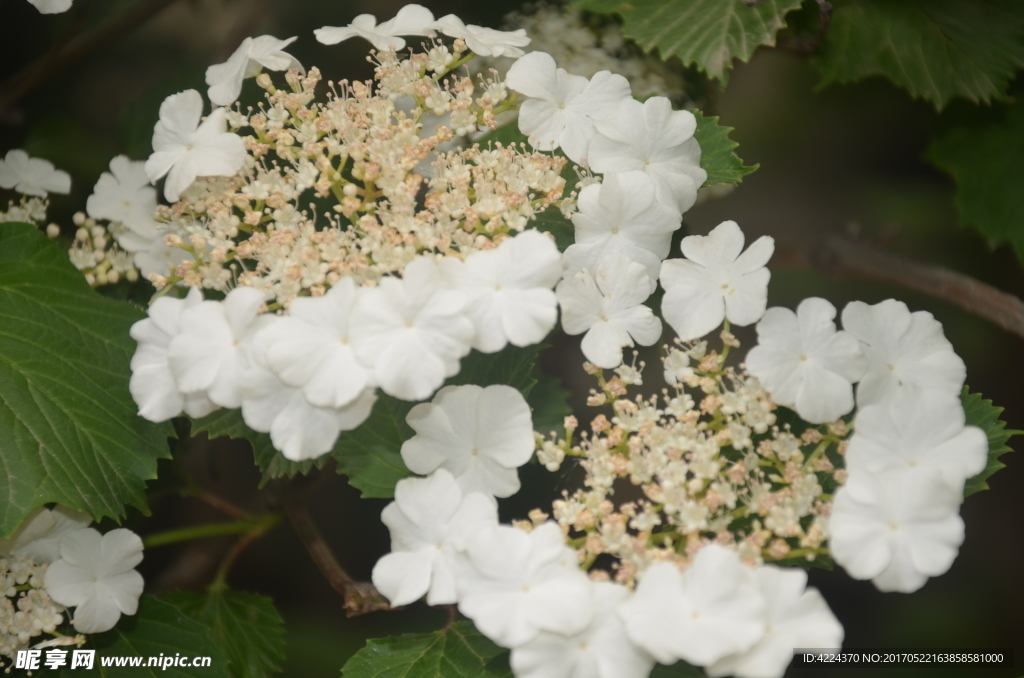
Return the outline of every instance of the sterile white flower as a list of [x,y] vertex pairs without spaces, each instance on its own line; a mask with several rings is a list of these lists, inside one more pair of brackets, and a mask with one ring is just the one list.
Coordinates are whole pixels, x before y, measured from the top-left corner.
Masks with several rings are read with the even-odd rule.
[[43,14],[51,14],[62,13],[68,11],[72,5],[73,0],[29,0],[29,2],[39,10]]
[[395,500],[383,509],[382,520],[391,533],[391,552],[380,559],[373,569],[372,580],[377,589],[388,598],[392,606],[408,605],[426,594],[428,605],[452,604],[457,602],[456,587],[456,560],[465,548],[466,542],[485,529],[498,525],[497,510],[491,498],[481,493],[464,493],[446,469],[439,469],[426,478],[409,478],[399,481],[395,488]]
[[578,163],[588,156],[588,149],[596,134],[595,120],[609,115],[616,110],[620,102],[630,97],[629,83],[623,76],[604,71],[598,72],[590,79],[570,74],[556,66],[554,59],[546,52],[534,51],[520,58],[510,68],[506,78],[506,86],[529,97],[521,105],[519,116],[519,129],[528,136],[532,145],[539,150],[553,150],[558,147],[573,161]]
[[277,72],[295,69],[302,70],[301,62],[282,50],[297,39],[296,37],[282,40],[268,34],[254,38],[246,37],[226,62],[208,67],[206,74],[206,82],[209,87],[208,96],[213,105],[226,106],[234,102],[240,94],[244,79],[258,75],[263,67]]
[[801,301],[796,313],[786,308],[776,307],[767,310],[757,326],[758,344],[747,353],[746,362],[749,372],[757,377],[778,404],[794,408],[801,417],[810,423],[825,423],[833,421],[852,410],[854,403],[852,384],[864,374],[865,360],[856,337],[844,331],[836,331],[834,320],[836,308],[824,299],[812,297]]
[[179,389],[169,363],[168,349],[171,342],[180,332],[180,319],[184,310],[203,302],[202,293],[196,288],[191,288],[184,300],[165,296],[155,301],[148,309],[148,317],[135,323],[130,330],[130,335],[138,344],[130,364],[132,374],[129,384],[129,389],[139,409],[139,415],[151,421],[162,422],[178,415],[184,410],[190,417],[199,418],[217,409],[217,405],[210,401],[205,392],[184,393]]
[[0,188],[11,189],[26,195],[45,197],[50,193],[66,194],[70,192],[71,184],[70,176],[66,172],[56,169],[52,163],[43,159],[30,157],[25,151],[18,149],[9,150],[4,159],[0,161]]
[[705,236],[688,236],[682,239],[681,250],[686,259],[665,260],[661,268],[661,283],[665,290],[662,306],[663,317],[684,342],[702,337],[721,325],[724,319],[737,326],[746,326],[758,321],[765,313],[770,272],[765,266],[774,251],[774,239],[763,235],[743,253],[744,235],[736,222],[726,220]]
[[922,587],[929,577],[940,575],[949,569],[964,538],[964,524],[958,513],[963,493],[946,483],[937,469],[927,466],[902,470],[893,469],[876,474],[862,469],[851,473],[847,482],[835,495],[830,522],[830,550],[835,560],[855,579],[871,579],[881,591],[913,592]]
[[86,528],[91,524],[92,520],[88,514],[61,506],[56,506],[51,510],[41,507],[28,516],[9,538],[0,539],[0,556],[14,555],[30,558],[38,564],[51,563],[60,557],[60,542],[63,536]]
[[644,171],[606,174],[601,184],[593,184],[583,188],[578,197],[578,211],[571,216],[575,229],[575,243],[601,245],[612,251],[621,251],[623,246],[634,245],[650,252],[662,260],[669,254],[672,233],[681,226],[681,215],[672,207],[656,200],[656,185]]
[[460,611],[472,620],[478,629],[495,643],[508,648],[517,648],[532,640],[542,631],[572,635],[583,631],[593,620],[592,581],[578,568],[576,552],[565,545],[561,530],[556,523],[548,522],[527,533],[513,527],[502,525],[485,530],[468,542],[466,553],[466,561],[456,580]]
[[341,431],[352,430],[362,424],[369,416],[376,399],[375,390],[371,387],[364,389],[342,407],[319,407],[308,402],[301,389],[289,386],[283,382],[269,369],[263,333],[283,320],[274,316],[265,316],[272,322],[255,336],[246,353],[246,368],[240,380],[241,406],[243,418],[248,426],[254,430],[270,434],[273,445],[289,460],[298,461],[316,458],[332,450]]
[[485,388],[474,385],[449,386],[438,392],[430,403],[422,403],[412,408],[405,420],[417,433],[402,445],[401,452],[404,462],[414,473],[427,474],[439,468],[449,471],[458,482],[464,493],[481,492],[499,497],[507,497],[517,492],[520,486],[517,469],[531,458],[535,447],[532,418],[529,406],[519,391],[507,385],[492,385]]
[[112,629],[122,614],[133,615],[137,610],[138,600],[143,590],[144,582],[142,577],[134,568],[143,558],[143,543],[137,534],[124,528],[115,529],[101,536],[95,529],[88,528],[65,535],[60,541],[60,559],[50,564],[45,576],[45,588],[52,599],[62,605],[76,607],[73,619],[74,628],[81,633],[98,633]]
[[690,567],[681,574],[674,564],[665,562],[655,564],[645,572],[637,587],[634,597],[619,608],[629,638],[654,656],[659,662],[671,664],[681,659],[693,664],[703,666],[713,663],[728,655],[749,650],[763,637],[765,630],[765,602],[754,584],[752,571],[743,564],[736,553],[716,544],[711,544],[698,551]]
[[241,136],[227,132],[227,120],[224,108],[215,108],[206,119],[201,121],[203,106],[202,95],[191,89],[167,97],[161,105],[152,141],[154,152],[145,163],[145,170],[152,183],[167,175],[163,192],[168,201],[174,203],[198,176],[232,176],[243,167],[247,154]]
[[169,364],[179,389],[185,393],[204,392],[212,402],[223,407],[236,408],[242,404],[242,376],[249,365],[246,343],[260,330],[276,318],[271,315],[259,315],[259,310],[264,301],[263,293],[251,287],[238,287],[230,292],[223,301],[203,301],[181,311],[179,333],[171,339],[168,349]]
[[406,41],[399,36],[434,36],[434,16],[429,10],[419,4],[410,4],[402,7],[394,18],[377,25],[375,16],[368,14],[358,15],[349,26],[343,27],[325,26],[313,32],[320,43],[331,45],[356,37],[362,37],[370,42],[379,50],[399,50],[405,47]]
[[547,632],[542,632],[533,640],[512,650],[510,663],[516,678],[647,678],[655,663],[655,659],[628,639],[621,619],[616,612],[619,606],[631,597],[630,591],[622,585],[604,582],[593,585],[594,620],[587,628],[573,636]]
[[356,286],[351,276],[336,282],[325,295],[320,297],[296,297],[290,305],[287,314],[261,331],[260,342],[266,345],[266,359],[270,368],[287,385],[301,389],[309,403],[321,407],[342,407],[351,402],[372,384],[369,370],[357,359],[349,342],[350,316],[362,288]]
[[602,368],[615,368],[622,363],[622,348],[638,343],[644,346],[653,345],[661,337],[662,323],[644,303],[655,288],[645,267],[620,255],[609,255],[599,266],[594,276],[587,269],[561,281],[555,290],[562,312],[562,327],[567,334],[574,335],[586,332],[580,346],[589,361]]
[[527,35],[525,29],[519,29],[512,31],[500,31],[475,25],[468,25],[452,13],[437,20],[434,25],[435,28],[450,37],[463,39],[471,51],[481,56],[490,56],[521,57],[524,53],[521,48],[530,44],[531,40]]
[[765,635],[753,648],[741,654],[727,656],[705,669],[710,677],[734,676],[738,678],[782,678],[792,659],[794,648],[840,648],[844,634],[844,630],[817,589],[806,589],[807,572],[797,568],[782,568],[766,565],[753,570],[754,583],[766,603],[765,617],[767,624]]
[[561,255],[553,241],[539,231],[527,230],[503,241],[497,248],[474,252],[463,261],[450,257],[442,260],[441,267],[449,284],[464,293],[469,301],[464,313],[475,328],[474,348],[486,353],[498,352],[509,343],[523,347],[538,343],[551,331],[557,319],[557,302],[552,289],[561,277]]
[[163,238],[174,231],[160,230],[160,236],[153,240],[146,248],[134,253],[134,263],[144,278],[148,278],[152,274],[166,276],[184,262],[192,259],[191,255],[183,248],[168,246]]
[[110,161],[110,172],[102,173],[86,203],[86,212],[94,219],[121,223],[126,228],[116,233],[118,244],[125,250],[132,253],[149,249],[161,234],[159,226],[153,217],[157,209],[156,191],[150,184],[143,161],[131,161],[126,155],[118,155]]
[[376,381],[388,395],[408,400],[423,400],[442,384],[445,378],[456,374],[459,369],[459,359],[468,353],[474,334],[473,325],[463,314],[466,304],[465,294],[446,288],[436,262],[427,257],[420,257],[406,265],[402,278],[384,277],[376,288],[366,289],[359,297],[350,320],[350,337],[358,358],[372,367]]
[[859,301],[848,303],[842,313],[843,328],[859,339],[867,361],[867,370],[857,387],[857,402],[860,407],[885,402],[901,389],[936,389],[949,394],[959,394],[966,378],[966,367],[944,335],[941,324],[930,313],[923,311],[911,313],[903,302],[890,299],[871,306]]
[[961,401],[956,395],[932,390],[899,390],[883,404],[859,407],[846,458],[847,467],[851,474],[862,468],[878,474],[892,469],[931,466],[939,470],[951,487],[962,493],[965,481],[983,471],[987,463],[988,441],[986,434],[978,427],[965,425],[965,414]]
[[609,239],[592,244],[575,243],[569,246],[563,254],[563,278],[569,278],[583,270],[596,271],[604,260],[612,256],[619,255],[642,265],[647,270],[649,279],[657,282],[663,261],[658,256],[626,239]]
[[620,101],[613,115],[603,115],[596,120],[596,134],[590,147],[588,158],[591,169],[601,173],[640,170],[647,172],[658,185],[658,199],[674,206],[681,212],[687,211],[695,203],[697,191],[707,179],[707,172],[700,167],[701,148],[693,135],[696,129],[696,118],[688,110],[673,111],[671,103],[666,97],[652,97],[643,102],[630,98]]

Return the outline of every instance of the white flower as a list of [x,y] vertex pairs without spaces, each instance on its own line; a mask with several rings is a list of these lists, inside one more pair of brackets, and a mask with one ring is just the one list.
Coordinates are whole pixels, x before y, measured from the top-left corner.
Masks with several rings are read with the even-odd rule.
[[166,276],[173,271],[181,264],[187,261],[192,261],[192,257],[184,248],[168,246],[164,240],[165,236],[176,231],[164,231],[144,249],[135,252],[133,260],[135,265],[140,271],[143,277],[148,279],[151,274]]
[[651,252],[636,245],[630,240],[624,239],[610,239],[591,244],[576,243],[569,246],[563,254],[563,277],[569,278],[583,270],[596,271],[604,260],[612,256],[619,255],[642,265],[647,271],[650,281],[657,281],[662,264],[661,258]]
[[765,602],[754,585],[751,570],[742,564],[736,553],[716,544],[711,544],[699,550],[688,570],[681,574],[673,563],[664,562],[653,565],[643,574],[633,598],[618,610],[625,623],[627,634],[632,641],[649,652],[660,662],[670,664],[681,659],[693,664],[703,666],[713,663],[728,655],[749,650],[763,637]]
[[555,291],[562,310],[562,327],[567,334],[574,335],[586,332],[580,346],[589,361],[602,368],[616,368],[622,363],[622,348],[634,345],[634,341],[648,347],[659,340],[662,329],[661,322],[644,303],[655,288],[644,266],[619,255],[610,255],[599,266],[595,275],[585,270],[561,281]]
[[52,511],[41,507],[28,516],[9,538],[0,539],[0,556],[14,555],[29,558],[38,564],[51,563],[59,558],[61,538],[65,535],[87,528],[92,521],[88,514],[61,506],[56,506]]
[[361,290],[349,276],[337,282],[323,297],[296,297],[290,305],[287,316],[283,316],[262,331],[258,342],[266,346],[266,359],[270,369],[287,385],[300,389],[310,403],[320,407],[342,407],[351,402],[372,384],[369,371],[356,357],[349,342],[350,316]]
[[557,524],[548,522],[527,533],[503,524],[482,532],[467,543],[466,566],[456,580],[460,611],[469,618],[484,635],[503,647],[516,648],[532,640],[542,631],[572,635],[583,631],[593,620],[592,582],[577,566],[576,552],[565,545],[561,530]]
[[966,377],[966,367],[942,332],[942,326],[930,313],[923,311],[911,313],[905,303],[890,299],[872,306],[857,301],[847,304],[842,313],[843,328],[859,339],[867,361],[867,370],[857,387],[857,404],[862,406],[885,402],[902,388],[936,389],[949,394],[959,394]]
[[120,155],[110,160],[110,171],[101,175],[86,203],[87,214],[94,219],[122,223],[126,228],[116,234],[118,244],[128,252],[137,252],[148,249],[160,236],[159,226],[153,217],[157,209],[156,191],[150,184],[143,161],[132,161],[126,156]]
[[631,597],[630,591],[622,585],[603,582],[593,584],[594,621],[577,635],[569,636],[543,631],[533,640],[513,650],[509,659],[516,678],[647,678],[655,663],[654,658],[631,642],[626,635],[622,620],[617,614],[617,608]]
[[576,243],[599,245],[613,251],[621,251],[623,246],[634,245],[652,253],[660,260],[669,254],[672,233],[681,226],[681,215],[673,208],[656,200],[656,185],[644,172],[633,171],[620,174],[614,173],[606,175],[602,183],[589,185],[580,192],[578,200],[578,211],[572,215]]
[[263,293],[251,287],[238,287],[230,292],[223,302],[204,301],[181,311],[179,334],[171,339],[168,349],[169,364],[179,389],[185,393],[205,392],[210,401],[223,407],[236,408],[242,404],[242,377],[249,365],[246,344],[257,332],[275,319],[273,315],[258,315],[264,300]]
[[836,331],[834,321],[836,310],[827,300],[811,297],[801,302],[795,314],[789,309],[778,307],[769,308],[757,326],[759,344],[749,351],[746,360],[748,371],[758,379],[777,403],[795,409],[802,418],[811,423],[824,423],[833,421],[852,410],[854,404],[852,384],[864,373],[865,360],[855,337],[844,331]]
[[358,357],[364,364],[372,365],[376,381],[388,395],[408,400],[423,400],[442,384],[445,378],[458,373],[459,359],[469,352],[474,333],[472,324],[463,314],[466,302],[465,296],[460,292],[444,288],[442,278],[435,262],[427,257],[419,257],[405,266],[402,279],[385,276],[377,287],[365,290],[359,297],[350,322],[350,337]]
[[573,161],[579,163],[587,156],[591,141],[596,136],[595,119],[610,115],[623,100],[630,97],[629,83],[623,76],[604,71],[597,72],[589,81],[584,77],[572,75],[557,67],[553,58],[545,52],[536,51],[521,57],[510,68],[506,78],[506,86],[530,97],[522,103],[519,115],[519,129],[529,137],[532,145],[539,150],[553,150],[559,147]]
[[298,38],[294,37],[284,40],[268,35],[264,35],[256,38],[246,37],[225,63],[209,66],[206,72],[206,82],[209,87],[208,96],[213,105],[226,106],[234,102],[240,94],[244,79],[258,75],[263,67],[279,72],[293,69],[302,70],[301,64],[292,56],[282,50]]
[[[301,389],[289,386],[280,380],[268,367],[266,355],[266,343],[262,338],[269,328],[264,328],[253,339],[246,353],[247,366],[240,380],[241,405],[243,418],[248,426],[254,430],[270,434],[273,445],[289,460],[298,461],[316,458],[332,450],[341,431],[354,430],[369,417],[376,399],[376,393],[372,387],[364,389],[342,407],[319,407],[308,402]],[[271,321],[269,329],[283,320],[274,316],[263,316]]]
[[169,363],[168,350],[170,343],[180,333],[180,318],[184,310],[203,302],[202,293],[196,288],[191,288],[184,300],[165,296],[155,301],[148,309],[148,317],[135,323],[130,330],[130,335],[138,344],[130,364],[132,374],[129,384],[129,389],[139,409],[139,415],[151,421],[162,422],[179,415],[183,410],[191,417],[200,418],[218,408],[203,392],[182,393],[177,384]]
[[101,536],[95,529],[88,528],[63,536],[60,545],[60,559],[50,564],[45,576],[45,588],[52,599],[62,605],[76,607],[73,619],[74,628],[81,633],[98,633],[112,629],[122,614],[135,615],[144,584],[142,576],[133,568],[142,560],[143,542],[135,533],[123,528],[113,530]]
[[766,565],[753,570],[754,583],[766,603],[765,617],[767,626],[764,636],[753,648],[741,654],[727,656],[707,668],[709,677],[734,676],[738,678],[782,678],[792,659],[794,648],[840,648],[844,634],[844,630],[817,589],[806,589],[807,574],[804,570]]
[[331,45],[359,36],[369,41],[379,50],[399,50],[405,47],[406,41],[399,36],[433,36],[434,15],[427,9],[417,4],[410,4],[402,7],[395,17],[378,25],[374,16],[369,14],[362,14],[356,17],[348,27],[335,27],[325,26],[313,32],[320,43]]
[[464,549],[467,541],[485,529],[498,524],[497,510],[490,497],[479,493],[464,493],[449,472],[439,469],[426,478],[410,478],[399,481],[395,488],[395,500],[383,509],[382,520],[390,531],[392,552],[382,557],[373,568],[372,582],[389,600],[392,606],[408,605],[426,594],[428,605],[452,604],[456,602],[456,560]]
[[203,103],[200,93],[190,89],[167,97],[160,107],[160,119],[155,126],[152,143],[154,152],[145,163],[145,170],[152,183],[167,175],[163,193],[168,201],[174,203],[198,176],[232,176],[245,165],[246,151],[241,137],[226,131],[227,125],[225,109],[215,108],[205,120],[201,122]]
[[465,294],[469,302],[464,314],[473,323],[476,333],[472,347],[487,353],[498,352],[509,343],[522,347],[538,343],[551,331],[557,319],[557,302],[552,289],[561,277],[561,255],[550,238],[536,230],[528,230],[504,241],[495,249],[475,251],[462,262],[452,256],[441,261],[442,270],[451,285]]
[[688,111],[673,111],[669,100],[664,97],[651,97],[642,103],[631,98],[622,99],[613,115],[598,117],[596,124],[597,135],[593,138],[588,157],[590,168],[599,173],[639,170],[647,172],[658,185],[658,198],[684,212],[693,206],[698,188],[707,180],[707,172],[700,167],[701,148],[693,135],[696,128],[696,118]]
[[51,14],[62,13],[68,11],[72,5],[72,0],[29,0],[29,2],[39,10],[43,14]]
[[939,470],[951,487],[962,493],[965,481],[983,471],[987,463],[988,441],[986,434],[978,427],[965,425],[965,415],[961,401],[957,396],[939,391],[900,390],[883,405],[873,405],[859,408],[846,457],[847,467],[852,474],[863,468],[880,474],[891,469],[931,466]]
[[530,44],[531,40],[527,37],[525,29],[519,29],[512,31],[500,31],[480,26],[464,24],[455,14],[449,14],[436,21],[433,27],[450,37],[464,39],[469,49],[480,56],[500,57],[521,57],[524,53],[521,48]]
[[877,474],[862,469],[851,473],[847,482],[835,495],[829,526],[831,537],[829,546],[834,559],[855,579],[871,579],[879,590],[909,593],[921,588],[930,576],[940,575],[949,569],[964,538],[964,524],[958,513],[963,493],[946,483],[937,469],[926,466],[904,470],[891,470]]
[[518,492],[520,485],[516,469],[529,460],[535,448],[531,410],[519,391],[507,385],[493,385],[485,388],[473,385],[447,387],[438,392],[431,403],[422,403],[412,408],[406,418],[407,423],[416,431],[416,435],[405,442],[401,449],[402,458],[414,473],[427,474],[439,468],[449,471],[458,482],[464,493],[479,492],[506,498]]
[[664,318],[684,342],[702,337],[721,325],[726,318],[735,325],[746,326],[758,321],[765,313],[770,272],[765,265],[774,252],[774,239],[763,235],[743,253],[744,235],[736,222],[726,220],[705,236],[688,236],[682,239],[681,250],[686,259],[674,259],[663,262],[661,269],[661,283],[665,290],[662,306]]
[[51,162],[40,158],[31,158],[25,151],[18,149],[9,150],[4,159],[0,161],[0,188],[11,189],[26,195],[45,197],[50,193],[66,194],[70,192],[71,184],[70,176],[64,171],[56,170]]

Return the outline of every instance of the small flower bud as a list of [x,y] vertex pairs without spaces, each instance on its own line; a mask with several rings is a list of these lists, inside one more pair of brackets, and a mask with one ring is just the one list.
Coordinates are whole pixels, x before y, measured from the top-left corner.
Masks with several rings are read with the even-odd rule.
[[56,223],[52,223],[47,226],[46,231],[47,236],[51,239],[56,239],[60,234],[60,228]]

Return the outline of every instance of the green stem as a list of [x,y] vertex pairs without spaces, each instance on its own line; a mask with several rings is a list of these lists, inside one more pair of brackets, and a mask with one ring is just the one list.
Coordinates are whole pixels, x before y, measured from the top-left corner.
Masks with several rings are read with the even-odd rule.
[[244,520],[232,522],[211,523],[165,531],[146,536],[143,541],[145,548],[152,548],[181,542],[213,537],[240,534],[244,534],[261,527],[267,529],[280,521],[280,516],[276,514],[271,514],[252,520]]

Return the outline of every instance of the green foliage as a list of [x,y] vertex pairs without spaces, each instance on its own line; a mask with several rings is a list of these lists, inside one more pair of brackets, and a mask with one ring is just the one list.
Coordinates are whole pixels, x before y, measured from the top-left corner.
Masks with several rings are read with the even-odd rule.
[[941,130],[933,140],[927,152],[928,159],[953,176],[957,182],[956,201],[961,224],[978,228],[992,242],[1009,242],[1015,247],[1018,257],[1024,259],[1024,179],[1024,114],[1024,105],[1017,103],[1005,110],[1005,119],[992,121],[992,115],[984,115]]
[[212,590],[206,595],[182,592],[176,592],[164,597],[165,601],[177,606],[208,629],[208,633],[229,662],[228,671],[231,678],[266,678],[280,672],[280,665],[285,656],[285,642],[283,622],[271,599],[264,596],[242,592],[222,590]]
[[694,135],[701,147],[701,167],[709,174],[704,186],[724,184],[738,185],[746,175],[758,169],[759,165],[745,166],[740,158],[734,153],[739,144],[728,137],[733,128],[719,125],[717,116],[705,117],[700,111],[694,110],[697,121],[697,128]]
[[571,394],[567,389],[563,388],[559,379],[541,374],[536,383],[530,391],[527,400],[533,411],[533,418],[534,430],[545,435],[553,431],[560,435],[564,432],[563,421],[565,417],[572,413],[568,400]]
[[751,7],[742,0],[603,0],[574,0],[573,7],[597,13],[617,13],[623,18],[623,33],[649,52],[657,48],[664,60],[677,55],[685,65],[695,65],[709,76],[725,83],[734,60],[748,61],[758,46],[774,46],[776,33],[785,25],[785,15],[801,6],[801,0],[765,0]]
[[[96,675],[104,678],[233,678],[228,669],[228,659],[218,646],[208,627],[192,618],[183,608],[166,600],[145,594],[140,600],[137,615],[122,616],[115,629],[89,637],[85,648],[97,650],[93,670],[78,669],[72,671],[65,668],[60,675]],[[142,657],[144,665],[150,657],[157,657],[162,654],[173,656],[178,653],[191,658],[207,656],[211,658],[210,667],[199,667],[102,667],[101,659],[105,657]]]
[[342,670],[342,678],[511,678],[507,660],[507,651],[497,646],[477,631],[470,621],[462,621],[436,632],[424,634],[409,634],[371,640],[345,664]]
[[909,91],[913,97],[928,100],[940,110],[957,95],[979,104],[1005,97],[1006,89],[1018,67],[1024,65],[1024,4],[1017,0],[834,0],[834,14],[824,51],[814,60],[822,75],[822,84],[851,82],[875,75],[882,75]]
[[97,520],[107,516],[120,520],[126,503],[146,511],[145,482],[156,477],[157,459],[169,456],[166,438],[173,434],[169,425],[157,426],[140,418],[128,390],[129,362],[136,346],[129,336],[129,327],[144,315],[138,308],[104,298],[93,291],[57,244],[49,240],[32,225],[0,224],[0,467],[0,535],[9,535],[28,514],[45,503],[55,502],[90,513]]
[[994,406],[990,400],[986,400],[979,394],[969,392],[965,385],[961,397],[965,412],[967,425],[977,426],[985,432],[989,442],[988,461],[985,469],[979,474],[965,482],[964,497],[989,488],[986,480],[1000,469],[1006,465],[999,461],[999,457],[1007,452],[1013,451],[1007,444],[1009,439],[1024,432],[1005,428],[1007,424],[999,419],[1004,408]]
[[361,496],[365,498],[389,498],[393,496],[395,483],[411,474],[401,458],[400,451],[403,442],[415,434],[406,422],[406,416],[416,403],[405,401],[380,393],[369,418],[355,430],[342,433],[331,454],[337,461],[337,472],[347,476],[350,484],[361,491]]

